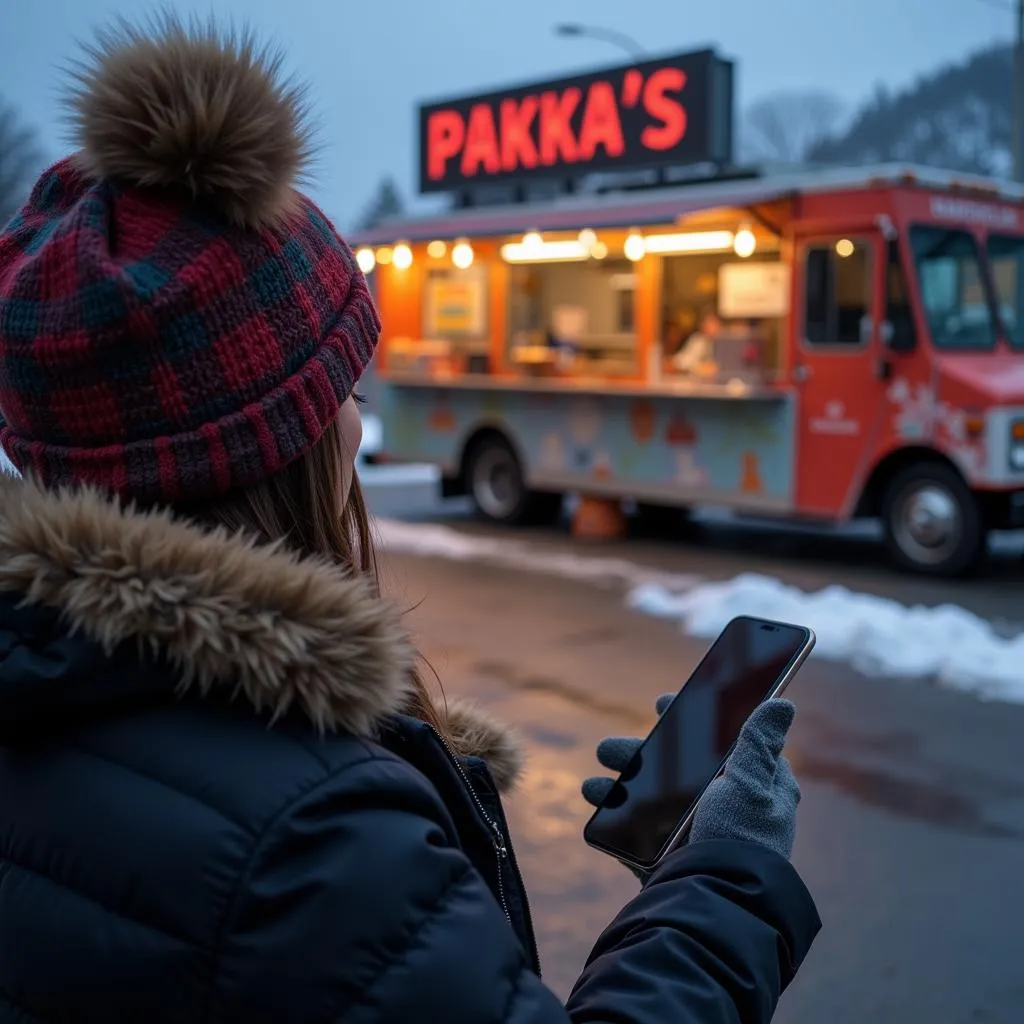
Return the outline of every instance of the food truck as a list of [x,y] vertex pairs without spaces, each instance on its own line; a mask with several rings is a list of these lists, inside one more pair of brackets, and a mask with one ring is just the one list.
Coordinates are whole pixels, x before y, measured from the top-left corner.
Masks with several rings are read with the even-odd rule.
[[980,563],[990,531],[1024,528],[1024,190],[1010,183],[910,166],[809,169],[775,174],[735,169],[731,154],[733,65],[709,50],[422,106],[419,111],[421,192],[449,194],[445,212],[383,224],[356,237],[357,260],[373,282],[385,328],[377,361],[382,387],[382,459],[436,463],[447,495],[469,494],[483,517],[508,524],[557,515],[564,494],[632,503],[648,513],[709,505],[751,515],[836,523],[864,517],[881,518],[890,555],[900,566],[934,575],[959,575]]

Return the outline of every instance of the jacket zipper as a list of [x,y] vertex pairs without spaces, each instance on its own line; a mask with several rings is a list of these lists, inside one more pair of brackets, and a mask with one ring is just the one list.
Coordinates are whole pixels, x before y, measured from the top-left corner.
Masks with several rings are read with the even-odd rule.
[[[434,726],[428,726],[438,738],[449,758],[461,777],[481,817],[493,833],[492,840],[497,859],[497,874],[500,904],[509,923],[513,923],[506,896],[503,878],[503,864],[508,863],[525,898],[525,887],[521,873],[515,865],[511,863],[504,834],[499,823],[489,816],[474,789],[472,783],[459,758],[443,735]],[[531,949],[534,964],[539,967],[539,951],[534,937],[530,934]]]

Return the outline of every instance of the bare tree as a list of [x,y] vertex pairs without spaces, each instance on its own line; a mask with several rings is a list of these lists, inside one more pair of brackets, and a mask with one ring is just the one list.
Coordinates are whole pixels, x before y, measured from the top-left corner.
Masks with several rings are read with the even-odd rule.
[[37,143],[37,136],[31,128],[21,122],[14,109],[0,100],[0,226],[4,225],[15,213],[31,187],[33,179],[42,161],[42,155]]
[[743,118],[741,134],[741,151],[745,159],[789,163],[803,162],[810,152],[823,141],[841,134],[845,129],[846,109],[842,101],[828,93],[819,91],[779,93],[765,97],[751,105]]

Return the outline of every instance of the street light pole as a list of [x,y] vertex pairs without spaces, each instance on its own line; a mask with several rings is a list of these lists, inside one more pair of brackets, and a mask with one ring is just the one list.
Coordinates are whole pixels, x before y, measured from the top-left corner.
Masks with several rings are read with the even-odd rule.
[[1019,182],[1024,181],[1024,0],[1016,0],[1016,26],[1013,63],[1013,129],[1012,136],[1014,179]]
[[[632,58],[638,61],[646,59],[648,55],[644,48],[634,39],[628,35],[617,30],[605,28],[598,26],[588,26],[575,23],[562,23],[554,27],[555,34],[563,37],[590,38],[606,42],[619,47],[629,54]],[[1019,1],[1024,5],[1024,0]]]

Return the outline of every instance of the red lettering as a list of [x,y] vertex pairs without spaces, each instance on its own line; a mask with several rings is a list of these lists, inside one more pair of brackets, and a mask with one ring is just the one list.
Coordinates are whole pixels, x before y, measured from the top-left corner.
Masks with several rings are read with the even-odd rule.
[[538,161],[537,150],[531,135],[531,126],[538,109],[538,101],[536,96],[525,96],[520,103],[512,99],[502,100],[500,107],[501,142],[501,161],[504,171],[513,171],[520,167],[527,169],[536,168]]
[[607,155],[611,157],[619,157],[625,152],[625,146],[615,93],[609,82],[594,82],[588,91],[580,132],[579,145],[579,154],[581,159],[590,160],[594,158],[598,146],[603,146]]
[[635,107],[641,97],[644,80],[641,72],[634,68],[630,68],[625,73],[622,85],[622,103],[625,108]]
[[461,165],[462,174],[467,177],[475,175],[482,164],[487,174],[496,174],[502,169],[493,114],[489,105],[485,103],[473,105],[470,112]]
[[540,100],[540,159],[542,164],[552,166],[558,162],[573,163],[578,160],[578,148],[571,124],[571,119],[581,98],[581,90],[576,87],[570,87],[561,94],[551,91],[542,94]]
[[434,181],[442,180],[446,173],[448,160],[459,152],[463,142],[465,130],[462,116],[455,110],[440,110],[429,115],[427,126],[427,173],[429,178]]
[[648,114],[662,123],[644,128],[641,134],[641,142],[647,149],[659,151],[669,150],[677,145],[685,136],[687,128],[687,111],[681,100],[666,94],[682,92],[687,80],[685,73],[677,68],[663,68],[653,73],[644,85],[643,105]]

